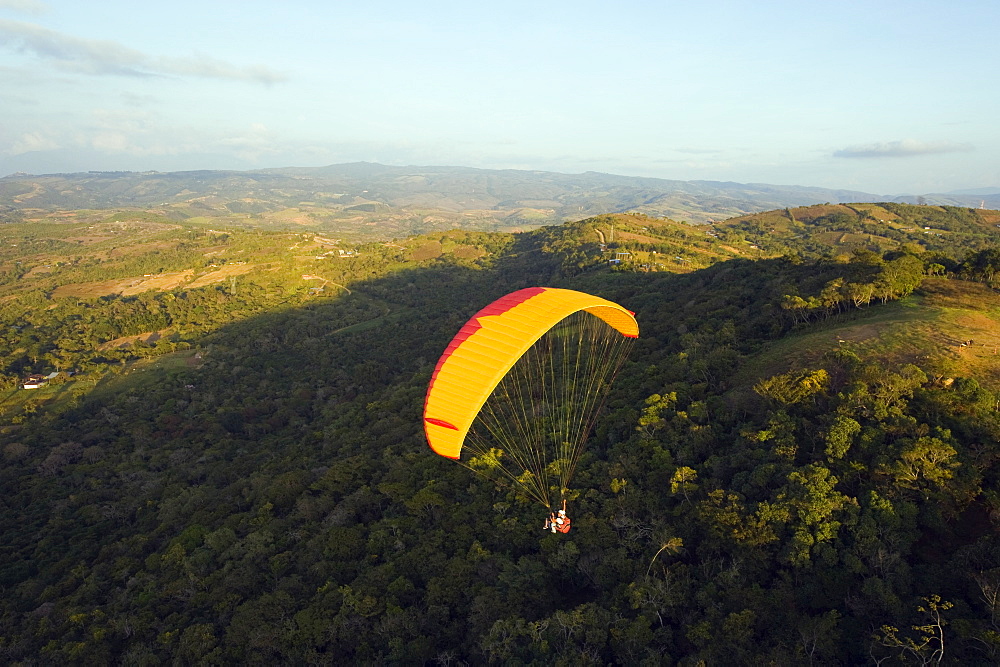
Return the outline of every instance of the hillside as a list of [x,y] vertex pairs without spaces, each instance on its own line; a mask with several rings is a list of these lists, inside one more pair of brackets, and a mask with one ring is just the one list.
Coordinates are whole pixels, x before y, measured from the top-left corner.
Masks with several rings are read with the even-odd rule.
[[880,252],[910,249],[959,256],[965,251],[978,250],[995,243],[1000,232],[1000,212],[994,210],[882,202],[877,203],[829,204],[790,208],[731,218],[715,225],[714,230],[725,238],[727,233],[736,233],[736,240],[759,246],[763,253],[778,254],[788,251],[815,255],[849,253],[858,247]]
[[803,187],[626,177],[590,172],[575,175],[533,171],[475,169],[455,167],[392,167],[365,162],[317,168],[294,168],[239,172],[213,171],[181,172],[103,172],[39,175],[14,174],[0,179],[0,212],[7,220],[36,219],[47,213],[77,209],[140,209],[174,220],[203,221],[212,225],[315,230],[357,240],[385,240],[452,228],[489,231],[509,231],[555,224],[599,214],[630,211],[698,223],[758,211],[823,202],[873,201],[881,198],[867,193]]
[[[60,213],[61,221],[0,226],[0,328],[4,389],[0,394],[0,588],[0,656],[8,664],[237,663],[841,664],[928,659],[947,647],[946,659],[969,665],[1000,660],[990,593],[1000,587],[1000,546],[995,519],[1000,511],[1000,353],[1000,231],[990,212],[887,204],[781,210],[702,227],[636,214],[601,215],[519,234],[454,230],[385,242],[347,243],[309,230],[213,229],[197,221],[80,211]],[[602,295],[636,312],[641,332],[577,469],[572,491],[573,532],[559,536],[540,531],[545,509],[428,451],[420,428],[423,397],[437,358],[461,325],[485,304],[515,289],[540,284]],[[16,389],[19,378],[62,371],[40,390]],[[945,634],[920,642],[928,623]]]
[[787,336],[747,362],[736,376],[738,387],[745,391],[762,378],[822,363],[823,357],[834,350],[849,350],[865,362],[879,365],[889,362],[895,365],[915,364],[923,368],[935,382],[953,381],[955,377],[972,377],[993,392],[1000,391],[1000,296],[996,291],[978,283],[928,276],[913,295],[904,301],[877,308],[865,316],[830,322],[826,325]]

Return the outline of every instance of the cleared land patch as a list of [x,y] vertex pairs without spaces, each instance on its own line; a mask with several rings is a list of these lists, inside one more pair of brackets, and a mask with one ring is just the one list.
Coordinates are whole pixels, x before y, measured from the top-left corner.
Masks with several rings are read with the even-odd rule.
[[228,279],[231,277],[248,273],[257,267],[255,264],[235,264],[221,267],[217,270],[201,276],[190,283],[185,287],[192,288],[201,287]]
[[180,286],[186,282],[194,275],[194,271],[189,269],[184,271],[160,274],[147,277],[138,277],[62,285],[56,288],[53,293],[53,297],[97,297],[118,294],[128,296],[151,290],[169,290]]
[[899,216],[884,208],[876,204],[869,204],[862,203],[858,204],[852,204],[850,207],[858,211],[865,212],[878,221],[883,222],[898,220]]
[[57,298],[64,297],[99,297],[114,294],[118,294],[123,290],[132,285],[138,279],[132,278],[127,279],[116,279],[64,285],[57,287],[53,292],[53,297]]
[[181,272],[158,274],[143,280],[137,284],[124,289],[121,294],[127,296],[137,294],[144,291],[155,290],[162,291],[174,289],[186,283],[194,274],[193,270],[189,269]]
[[839,204],[822,204],[793,209],[792,212],[796,220],[802,222],[808,222],[818,218],[830,215],[836,213],[840,213],[855,217],[855,211],[848,206]]
[[138,340],[151,345],[155,343],[170,331],[168,330],[163,330],[154,332],[145,332],[140,334],[121,337],[108,341],[98,346],[98,350],[107,350],[126,346],[130,346]]
[[39,275],[51,273],[53,271],[53,267],[48,265],[40,265],[34,267],[23,276],[25,278],[31,278],[39,276]]
[[438,241],[430,241],[416,248],[412,251],[411,256],[414,261],[422,261],[439,257],[442,253],[442,244]]

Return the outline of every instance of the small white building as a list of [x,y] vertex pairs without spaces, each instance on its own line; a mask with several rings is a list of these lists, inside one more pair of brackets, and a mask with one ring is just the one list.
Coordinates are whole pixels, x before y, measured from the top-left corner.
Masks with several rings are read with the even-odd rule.
[[34,374],[27,376],[22,383],[22,387],[25,389],[36,389],[47,385],[49,381],[55,378],[60,374],[57,370],[46,375]]
[[39,374],[33,374],[26,377],[21,386],[25,389],[36,389],[46,385],[49,378]]

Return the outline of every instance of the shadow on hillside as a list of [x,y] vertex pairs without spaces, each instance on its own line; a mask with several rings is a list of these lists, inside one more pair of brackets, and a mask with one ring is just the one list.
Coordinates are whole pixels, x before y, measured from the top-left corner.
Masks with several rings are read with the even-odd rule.
[[[761,341],[781,334],[786,329],[772,306],[788,280],[774,282],[790,266],[782,260],[732,260],[687,274],[618,272],[601,267],[567,276],[555,257],[545,255],[532,236],[521,235],[510,250],[490,269],[477,269],[441,261],[350,284],[351,293],[317,297],[299,306],[276,310],[219,328],[199,341],[201,366],[151,363],[144,378],[110,377],[88,394],[72,419],[86,419],[106,404],[121,403],[122,394],[159,397],[152,407],[190,398],[189,384],[211,387],[219,409],[238,409],[242,403],[263,400],[256,392],[266,392],[266,401],[288,401],[297,391],[337,398],[344,403],[416,382],[426,382],[437,359],[451,337],[477,310],[504,294],[524,287],[542,285],[581,289],[616,301],[637,312],[641,334],[631,361],[649,365],[669,354],[700,353],[719,346],[746,351]],[[807,270],[796,271],[805,280]]]
[[[199,340],[199,365],[190,366],[166,359],[130,376],[110,377],[57,415],[39,413],[7,438],[28,444],[36,467],[54,447],[71,440],[93,450],[90,456],[129,459],[143,475],[158,469],[182,479],[206,480],[219,472],[178,466],[202,456],[227,461],[227,470],[215,483],[226,484],[238,476],[282,474],[297,466],[320,467],[362,455],[370,461],[410,454],[431,475],[441,474],[440,462],[424,455],[421,413],[424,395],[434,364],[453,335],[477,310],[504,294],[528,286],[543,285],[581,289],[613,300],[637,312],[641,335],[614,388],[599,436],[598,452],[634,432],[633,416],[647,396],[677,389],[686,401],[707,400],[728,392],[733,372],[746,358],[789,331],[791,325],[778,304],[788,290],[818,290],[838,266],[801,265],[781,259],[727,261],[687,274],[621,272],[602,267],[584,271],[562,267],[560,255],[546,252],[536,236],[520,235],[490,269],[476,268],[441,259],[350,284],[351,293],[315,297],[300,305],[278,309],[225,326]],[[82,462],[82,452],[60,458],[68,465]]]
[[[788,332],[791,325],[779,306],[783,294],[818,290],[838,266],[799,265],[784,259],[734,259],[686,274],[614,272],[605,266],[582,270],[562,266],[559,254],[546,252],[537,235],[520,234],[491,268],[475,268],[441,259],[350,284],[351,293],[315,297],[302,305],[272,311],[221,327],[199,341],[200,366],[160,363],[129,377],[109,377],[60,418],[86,430],[95,442],[118,425],[100,416],[106,411],[128,414],[131,420],[145,421],[142,439],[163,440],[200,432],[241,440],[279,437],[332,439],[326,431],[354,419],[350,448],[330,446],[331,454],[362,447],[357,428],[380,417],[365,411],[367,405],[389,401],[395,414],[411,419],[405,436],[396,439],[412,452],[424,446],[419,430],[422,395],[433,366],[450,338],[475,311],[502,295],[523,287],[541,285],[573,288],[601,295],[636,311],[641,334],[624,375],[645,373],[643,380],[623,382],[622,399],[634,403],[672,383],[695,384],[704,393],[725,391],[725,379],[740,359]],[[31,435],[50,442],[59,436]]]
[[[642,324],[645,305],[682,293],[672,285],[692,282],[691,276],[613,273],[605,268],[570,277],[564,276],[557,257],[543,253],[531,235],[521,235],[491,269],[480,269],[440,260],[350,284],[351,293],[315,297],[302,304],[272,311],[224,326],[196,341],[198,363],[181,363],[172,356],[138,366],[128,375],[112,375],[53,415],[40,412],[7,438],[25,441],[36,454],[35,466],[58,444],[75,440],[96,457],[130,458],[139,469],[177,470],[177,465],[208,452],[227,460],[231,466],[224,478],[287,469],[296,455],[316,466],[363,453],[374,458],[397,453],[424,453],[421,419],[423,396],[433,367],[451,337],[477,310],[504,294],[527,286],[544,285],[583,289],[621,302],[636,311]],[[640,365],[656,347],[655,334],[632,357]],[[71,454],[66,465],[82,462],[82,455]]]

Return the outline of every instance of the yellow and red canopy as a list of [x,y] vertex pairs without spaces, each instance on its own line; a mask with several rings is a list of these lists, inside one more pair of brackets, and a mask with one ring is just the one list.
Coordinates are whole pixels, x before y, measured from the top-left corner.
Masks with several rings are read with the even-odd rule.
[[580,311],[585,311],[601,319],[626,337],[638,337],[638,325],[632,312],[610,301],[577,291],[554,288],[535,287],[520,290],[504,296],[482,309],[465,324],[447,347],[436,365],[426,396],[424,412],[424,428],[429,445],[439,455],[459,459],[464,440],[476,416],[499,382],[522,355],[546,332],[567,316]]

